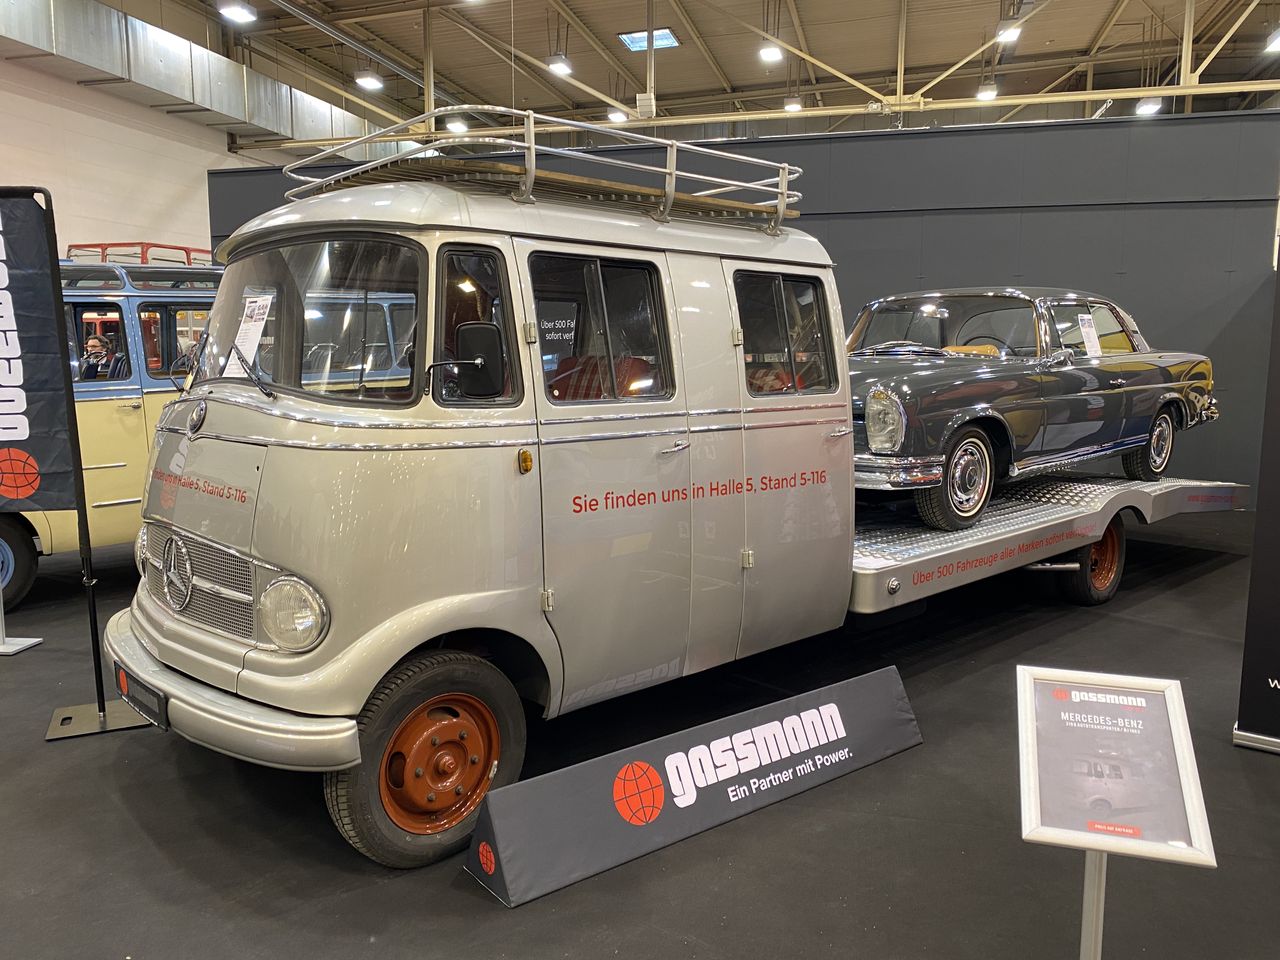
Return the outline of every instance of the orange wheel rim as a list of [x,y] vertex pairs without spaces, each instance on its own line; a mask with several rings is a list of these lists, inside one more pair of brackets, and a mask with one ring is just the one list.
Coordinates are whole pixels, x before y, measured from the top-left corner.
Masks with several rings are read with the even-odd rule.
[[433,697],[415,709],[399,724],[384,752],[379,771],[379,791],[383,809],[396,826],[410,833],[424,835],[439,833],[458,825],[477,808],[488,788],[500,754],[501,743],[497,720],[492,710],[482,701],[467,694],[453,693]]
[[1099,591],[1107,589],[1115,578],[1119,563],[1119,536],[1113,525],[1109,525],[1100,540],[1091,546],[1089,557],[1089,576],[1093,587]]

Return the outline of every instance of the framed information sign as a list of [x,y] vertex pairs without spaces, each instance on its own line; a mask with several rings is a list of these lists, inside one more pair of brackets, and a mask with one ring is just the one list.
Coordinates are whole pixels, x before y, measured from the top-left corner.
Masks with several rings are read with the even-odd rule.
[[1216,864],[1180,683],[1172,680],[1017,666],[1023,839],[1027,841],[1209,867]]

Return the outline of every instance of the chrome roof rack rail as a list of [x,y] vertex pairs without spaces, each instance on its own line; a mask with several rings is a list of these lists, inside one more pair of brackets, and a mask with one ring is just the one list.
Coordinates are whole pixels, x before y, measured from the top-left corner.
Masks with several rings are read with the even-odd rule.
[[[653,137],[626,130],[496,106],[466,105],[439,108],[286,165],[284,174],[303,183],[285,193],[290,200],[359,184],[417,181],[441,181],[476,184],[507,192],[518,202],[533,202],[540,197],[619,203],[644,209],[660,222],[678,216],[759,221],[767,232],[776,234],[785,218],[798,216],[792,205],[803,196],[791,186],[802,173],[799,167],[680,141]],[[603,153],[536,142],[538,135],[582,131],[630,144],[663,148],[663,165],[646,164]],[[387,137],[408,138],[409,148],[333,174],[313,177],[305,170]],[[477,133],[437,133],[430,130],[432,119],[463,114],[503,118],[507,125]],[[766,169],[770,176],[759,179],[738,179],[681,169],[680,162],[691,156],[714,158],[730,169],[735,165]],[[540,162],[551,156],[626,171],[627,180],[605,180],[549,170]],[[681,191],[682,182],[702,188],[696,192]],[[661,186],[642,183],[647,177]]]

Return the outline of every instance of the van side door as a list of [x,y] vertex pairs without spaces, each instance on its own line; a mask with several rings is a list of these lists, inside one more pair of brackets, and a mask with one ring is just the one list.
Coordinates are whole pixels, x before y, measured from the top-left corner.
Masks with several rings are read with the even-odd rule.
[[746,520],[745,594],[739,657],[841,626],[848,609],[851,575],[853,505],[851,415],[848,380],[841,372],[843,332],[837,292],[827,269],[724,260],[723,270],[742,344],[737,350],[743,409],[744,497]]
[[527,317],[532,320],[530,352],[537,408],[542,492],[546,615],[560,645],[564,667],[564,711],[684,673],[690,621],[690,473],[688,416],[677,351],[678,334],[663,254],[615,250],[574,244],[516,240]]

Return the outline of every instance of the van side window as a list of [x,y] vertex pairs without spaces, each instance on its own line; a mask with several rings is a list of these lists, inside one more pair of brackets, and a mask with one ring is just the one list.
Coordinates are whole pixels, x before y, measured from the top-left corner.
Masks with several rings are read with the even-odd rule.
[[[503,269],[498,252],[491,249],[449,248],[443,254],[439,316],[437,323],[436,363],[456,359],[456,339],[458,325],[468,322],[491,323],[500,329],[506,372],[503,390],[498,397],[482,400],[464,398],[459,389],[456,369],[446,366],[433,369],[434,395],[441,404],[478,404],[509,403],[520,398],[519,368],[511,349],[513,334]],[[397,323],[394,307],[391,315],[399,338],[411,343],[413,317],[410,311]]]
[[65,306],[69,349],[73,378],[79,382],[130,380],[131,371],[125,327],[120,307],[113,303],[67,303]]
[[651,264],[563,255],[534,255],[530,260],[540,347],[548,396],[554,403],[663,398],[671,395],[671,381],[657,272]]
[[145,369],[150,377],[167,382],[170,371],[183,371],[191,369],[207,324],[209,303],[187,303],[155,302],[141,304],[138,308],[139,325],[145,354]]
[[743,335],[743,350],[747,388],[752,395],[832,391],[835,384],[824,295],[819,283],[812,279],[741,271],[735,274],[735,289]]

